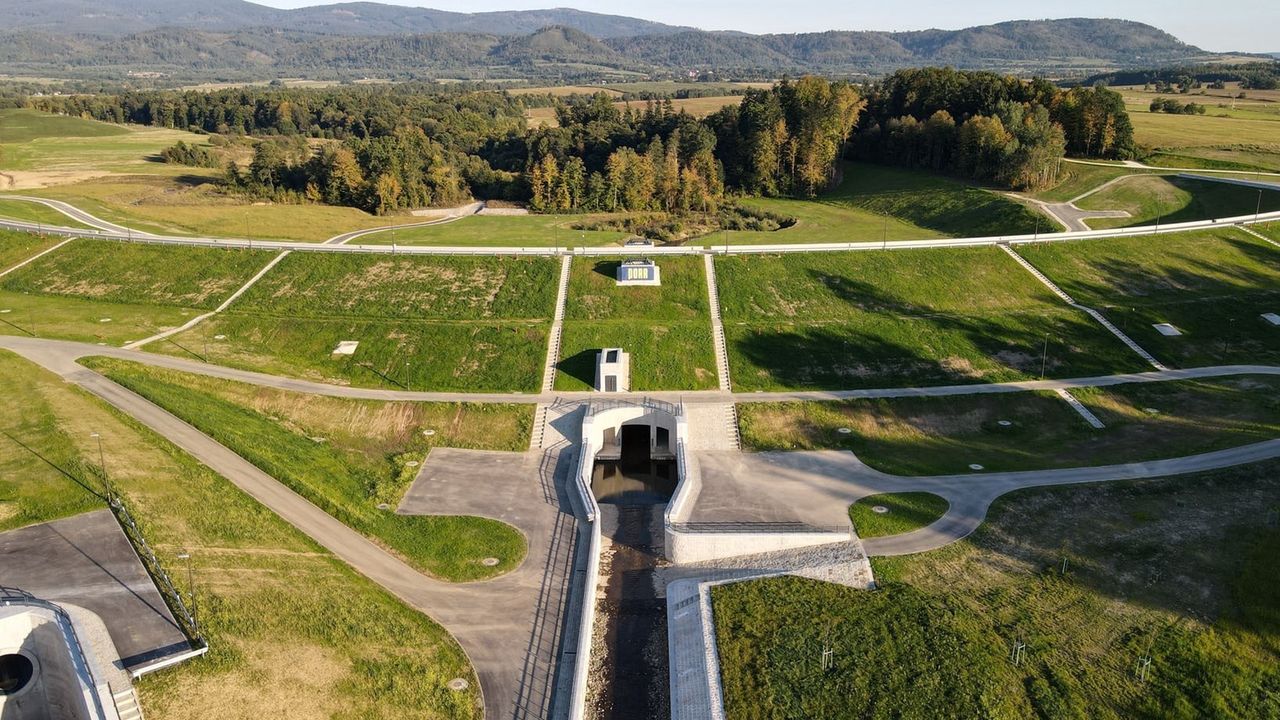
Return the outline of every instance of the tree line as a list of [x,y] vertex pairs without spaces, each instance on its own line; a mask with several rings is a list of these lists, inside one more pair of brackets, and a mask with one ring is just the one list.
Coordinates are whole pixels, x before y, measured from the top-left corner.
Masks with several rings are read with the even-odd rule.
[[[537,212],[619,211],[712,212],[731,194],[813,197],[836,182],[846,157],[923,168],[1014,188],[1037,188],[1052,183],[1064,154],[1125,159],[1137,152],[1121,96],[1102,87],[1062,90],[1043,80],[1027,81],[991,73],[928,68],[900,71],[866,87],[811,76],[746,91],[740,101],[700,119],[674,108],[668,99],[618,107],[607,94],[572,97],[556,106],[556,126],[529,127],[523,117],[525,99],[498,91],[428,92],[422,86],[302,88],[265,87],[203,92],[133,91],[111,94],[27,98],[28,107],[111,121],[190,129],[220,137],[253,135],[253,157],[246,167],[231,162],[224,173],[231,191],[274,200],[348,205],[381,214],[426,205],[454,204],[473,198],[524,200]],[[193,165],[209,165],[208,151],[184,142],[164,152],[166,160]]]
[[900,70],[870,88],[865,112],[854,136],[853,156],[866,160],[953,173],[969,179],[1019,189],[1040,189],[1054,184],[1064,155],[1128,160],[1138,154],[1132,127],[1121,96],[1101,86],[1062,90],[1044,80],[1024,81],[1008,76],[943,68]]

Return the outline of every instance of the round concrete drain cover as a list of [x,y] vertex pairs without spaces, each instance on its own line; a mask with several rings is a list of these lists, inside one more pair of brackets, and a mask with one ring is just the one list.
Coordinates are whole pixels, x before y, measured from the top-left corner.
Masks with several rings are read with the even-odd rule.
[[0,314],[7,314],[12,312],[12,310],[10,309],[0,309]]
[[969,469],[977,471],[978,470],[983,470],[984,466],[980,464],[974,463],[969,465]]
[[885,506],[881,505],[877,505],[872,507],[872,512],[879,514],[885,514],[889,512],[889,508]]
[[487,567],[493,567],[499,564],[499,559],[494,557],[488,557],[481,560],[481,564]]
[[1010,421],[1006,420],[999,420],[997,424],[1003,427],[1008,427],[1013,425],[1014,424]]
[[456,678],[448,681],[447,686],[450,690],[457,691],[463,691],[469,688],[469,683],[464,679],[460,678]]
[[417,461],[409,461],[405,463],[405,467],[411,468],[416,467],[418,467],[420,463]]
[[425,430],[421,433],[425,436],[430,437],[435,435],[436,431],[429,429]]
[[218,334],[214,336],[215,341],[216,340],[225,340],[227,336],[224,334]]
[[101,323],[107,323],[112,322],[112,318],[102,318],[98,321]]
[[377,509],[382,510],[390,510],[391,506],[386,503],[380,503],[377,505]]
[[1150,414],[1159,414],[1161,410],[1154,408],[1147,407],[1149,408],[1145,408],[1145,412],[1146,412]]
[[844,427],[840,427],[842,428],[838,428],[837,432],[841,434],[851,434],[852,430],[850,428]]

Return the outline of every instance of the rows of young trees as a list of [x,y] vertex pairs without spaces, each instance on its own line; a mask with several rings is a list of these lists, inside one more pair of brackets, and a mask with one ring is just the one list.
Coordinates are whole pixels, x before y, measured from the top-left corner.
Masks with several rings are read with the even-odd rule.
[[1038,189],[1053,184],[1064,155],[1126,159],[1136,154],[1133,130],[1120,95],[1102,87],[1062,90],[1043,80],[1029,82],[985,72],[958,71],[948,68],[926,68],[899,71],[872,87],[862,122],[855,135],[854,154],[864,159],[957,174],[967,178],[1019,189]]

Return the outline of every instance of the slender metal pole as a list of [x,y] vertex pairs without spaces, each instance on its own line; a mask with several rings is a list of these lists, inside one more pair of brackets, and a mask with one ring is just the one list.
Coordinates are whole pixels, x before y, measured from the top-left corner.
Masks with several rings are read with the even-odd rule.
[[184,551],[175,557],[181,560],[185,560],[188,573],[188,590],[191,603],[191,616],[194,632],[199,634],[198,613],[198,601],[195,587],[191,555],[188,551]]
[[1260,210],[1263,190],[1260,187],[1258,190],[1258,195],[1257,204],[1255,212],[1255,222],[1256,224],[1260,216]]
[[1042,370],[1040,375],[1040,379],[1044,379],[1045,374],[1047,365],[1047,350],[1049,339],[1048,333],[1046,334],[1045,339],[1043,352],[1042,357]]

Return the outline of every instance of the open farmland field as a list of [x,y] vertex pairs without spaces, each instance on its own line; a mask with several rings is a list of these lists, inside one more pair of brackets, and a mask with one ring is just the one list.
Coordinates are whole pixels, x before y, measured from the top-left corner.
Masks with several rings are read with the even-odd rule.
[[997,248],[717,257],[721,303],[735,390],[828,389],[1004,381],[1039,376],[1042,366],[1048,377],[1074,377],[1144,369],[1140,360],[1088,316],[1065,305]]
[[390,230],[361,237],[358,242],[362,244],[385,244],[461,246],[542,247],[575,247],[620,244],[629,236],[625,232],[577,230],[574,226],[612,217],[608,215],[473,215],[450,222],[424,227]]
[[1102,388],[1072,389],[1072,393],[1107,426],[1094,429],[1054,393],[1022,393],[931,398],[872,399],[829,402],[743,403],[738,406],[743,445],[756,451],[841,449],[851,451],[876,470],[899,475],[940,475],[966,473],[973,462],[992,472],[1017,471],[1127,463],[1208,452],[1280,437],[1280,376],[1243,376],[1208,380],[1127,384]]
[[[233,699],[240,717],[327,716],[349,713],[356,717],[387,718],[426,713],[434,717],[466,720],[480,717],[480,696],[465,655],[445,630],[366,579],[229,483],[170,444],[53,375],[7,353],[0,353],[0,380],[9,400],[0,409],[0,429],[23,444],[0,440],[0,530],[48,521],[105,506],[75,482],[96,483],[99,449],[91,433],[101,433],[103,456],[115,487],[122,493],[163,565],[183,594],[195,589],[210,650],[205,657],[135,681],[145,712],[150,716],[190,720],[226,715],[226,703]],[[191,551],[197,567],[196,588],[189,587],[177,553]],[[448,692],[445,684],[456,676],[471,679],[471,690]],[[416,649],[411,658],[402,653],[406,644]],[[260,692],[265,682],[273,692]]]
[[619,258],[579,258],[573,264],[568,292],[556,390],[588,390],[594,385],[595,353],[605,347],[620,347],[631,354],[631,390],[713,389],[717,384],[705,274],[701,257],[661,257],[661,287],[617,286],[615,281]]
[[[23,109],[0,109],[0,172],[15,171],[11,176],[16,187],[36,187],[40,184],[17,183],[21,179],[45,177],[65,181],[80,176],[111,173],[179,174],[193,169],[158,162],[159,151],[180,140],[201,145],[207,144],[207,137],[182,131],[129,125],[117,125]],[[11,189],[0,175],[0,190]]]
[[[1081,303],[1103,312],[1107,317],[1162,362],[1182,367],[1239,363],[1280,364],[1280,328],[1267,324],[1259,315],[1280,308],[1280,255],[1274,247],[1237,229],[1225,229],[1136,238],[1098,240],[1019,247],[1019,252]],[[1168,338],[1151,327],[1156,323],[1171,323],[1184,334]]]
[[[248,388],[238,387],[227,393],[226,381],[149,368],[135,363],[105,359],[90,359],[88,365],[187,421],[354,529],[388,547],[420,570],[450,581],[470,581],[498,575],[513,569],[525,556],[524,540],[517,530],[497,520],[468,517],[397,515],[375,507],[381,503],[396,505],[416,474],[405,462],[422,459],[430,448],[404,429],[394,432],[402,445],[379,452],[362,451],[359,447],[324,435],[324,442],[316,441],[319,424],[283,423],[280,419],[241,404]],[[500,562],[492,567],[480,563],[485,557],[497,557]],[[304,401],[300,395],[293,397],[295,408]]]
[[[1280,576],[1280,530],[1266,520],[1280,509],[1280,466],[1273,462],[1191,476],[1141,482],[1025,490],[999,499],[975,535],[936,552],[872,560],[880,590],[866,591],[791,576],[717,586],[712,591],[727,718],[768,720],[797,717],[875,717],[885,708],[909,717],[977,717],[1085,717],[1111,720],[1145,717],[1207,717],[1268,717],[1280,713],[1280,698],[1264,689],[1280,683],[1275,640],[1280,630],[1273,608]],[[818,654],[830,648],[835,669],[823,672]],[[1010,662],[1010,648],[1025,642],[1024,663]],[[1151,658],[1145,683],[1136,676],[1139,657]],[[779,623],[779,618],[803,618],[803,622]]]
[[1263,191],[1245,186],[1167,176],[1144,175],[1125,178],[1080,201],[1077,206],[1087,210],[1122,210],[1130,213],[1128,218],[1096,218],[1085,221],[1094,229],[1148,225],[1159,219],[1161,223],[1174,223],[1251,215],[1256,212],[1271,212],[1280,210],[1280,185],[1273,191]]
[[176,247],[78,239],[0,278],[0,334],[20,334],[117,345],[128,343],[177,326],[221,303],[270,260],[271,252]]
[[[554,310],[556,262],[538,258],[459,258],[293,253],[225,312],[166,342],[148,346],[153,351],[208,360],[230,366],[341,384],[421,390],[512,391],[535,389],[540,376],[550,318]],[[361,343],[352,357],[332,354],[342,340]]]
[[[1057,225],[1034,209],[1003,195],[934,174],[871,164],[846,163],[840,186],[814,200],[752,198],[742,202],[746,206],[797,219],[794,226],[773,232],[728,232],[730,242],[749,244],[852,242],[910,240],[952,236],[977,236],[1030,233],[1039,225],[1042,232],[1057,231]],[[718,234],[707,242],[724,241]]]

